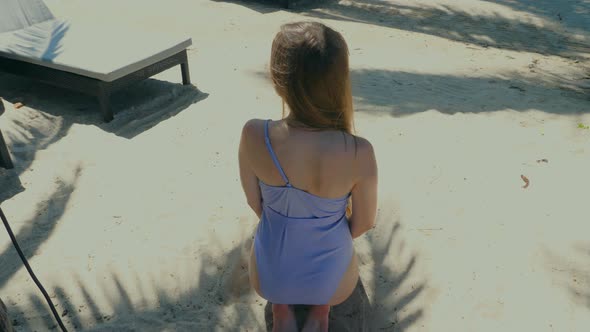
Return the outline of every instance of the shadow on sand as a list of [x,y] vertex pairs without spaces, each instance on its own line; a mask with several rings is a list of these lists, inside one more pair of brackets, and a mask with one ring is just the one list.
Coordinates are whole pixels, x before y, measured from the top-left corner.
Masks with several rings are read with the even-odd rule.
[[[115,135],[130,139],[150,129],[165,120],[176,115],[193,104],[206,98],[208,94],[200,91],[193,85],[186,86],[154,79],[148,79],[115,93],[112,97],[112,104],[115,114],[115,119],[109,123],[102,121],[97,100],[92,97],[36,82],[25,78],[4,74],[0,79],[0,88],[4,99],[12,103],[21,102],[31,108],[38,110],[41,116],[51,118],[60,123],[55,138],[60,139],[73,123],[93,125]],[[24,130],[30,129],[21,122],[16,124]]]
[[529,12],[542,17],[549,21],[558,22],[569,29],[577,29],[587,33],[590,29],[590,1],[568,0],[561,1],[545,0],[483,0],[485,1],[499,4],[513,8],[515,10]]
[[9,199],[24,191],[25,189],[22,184],[19,177],[15,173],[15,172],[11,170],[7,170],[3,168],[0,168],[0,188],[2,188],[0,191],[0,204]]
[[[133,299],[116,271],[106,278],[106,283],[98,286],[82,283],[79,278],[77,284],[56,286],[50,292],[67,327],[73,330],[98,331],[136,331],[140,328],[144,331],[161,331],[165,330],[184,331],[209,330],[237,331],[252,330],[259,331],[272,326],[272,318],[269,314],[269,307],[264,308],[249,286],[247,264],[252,238],[247,238],[224,255],[220,255],[210,248],[198,253],[200,263],[198,281],[187,290],[175,295],[170,294],[152,280],[150,290],[144,290]],[[423,314],[419,298],[426,285],[422,283],[414,284],[409,279],[413,272],[417,259],[414,254],[409,261],[404,261],[395,251],[403,246],[403,240],[399,240],[400,223],[382,214],[378,219],[380,235],[369,235],[371,247],[360,255],[370,256],[374,263],[369,274],[375,276],[371,280],[360,281],[352,296],[342,304],[333,308],[331,315],[331,331],[365,331],[382,330],[403,332],[420,320]],[[18,331],[30,331],[49,328],[55,329],[56,325],[40,294],[31,290],[28,295],[29,306],[8,307]],[[93,298],[98,295],[109,300],[108,308],[100,307]],[[135,275],[136,285],[141,284],[140,279],[150,278],[149,274]],[[68,294],[81,294],[82,301],[74,302]],[[393,259],[399,262],[393,267],[384,261]],[[267,322],[258,321],[264,309]],[[366,289],[372,294],[372,302],[367,294]]]
[[446,114],[465,113],[482,113],[509,109],[518,111],[539,110],[547,113],[560,114],[580,114],[588,110],[581,104],[567,106],[550,102],[557,97],[566,96],[576,99],[588,100],[589,95],[582,90],[566,88],[561,81],[533,81],[517,76],[509,77],[462,77],[447,75],[425,74],[402,72],[397,71],[360,69],[351,71],[351,79],[356,110],[360,111],[397,116],[409,115],[434,109]]
[[96,99],[91,97],[39,83],[23,78],[6,74],[0,74],[0,91],[2,91],[2,98],[11,103],[21,102],[26,106],[17,110],[7,105],[7,110],[3,118],[3,133],[14,163],[14,169],[8,170],[0,169],[0,202],[8,199],[24,190],[19,178],[21,174],[30,168],[38,151],[43,150],[62,139],[66,135],[73,124],[93,125],[105,131],[128,139],[132,139],[170,118],[175,116],[193,104],[207,98],[209,94],[199,91],[194,85],[187,86],[151,79],[143,81],[113,95],[112,104],[115,111],[115,119],[109,123],[103,123]]
[[[7,167],[12,167],[12,158],[11,154],[8,150],[0,126],[0,189],[0,205],[6,200],[25,190],[18,176],[10,176],[13,172]],[[4,103],[0,97],[0,119],[5,111]]]
[[[255,310],[263,310],[257,305],[251,305],[239,300],[251,293],[248,277],[246,252],[252,242],[249,240],[242,243],[220,258],[208,251],[197,254],[201,263],[199,275],[195,277],[196,283],[186,291],[172,295],[159,286],[149,274],[135,274],[135,285],[128,285],[135,290],[140,288],[141,292],[133,298],[118,273],[114,272],[104,278],[105,282],[101,285],[83,284],[75,272],[71,273],[77,281],[72,285],[61,285],[48,290],[67,328],[74,331],[139,331],[179,331],[211,331],[217,329],[225,331],[263,330],[257,321]],[[9,307],[8,309],[16,329],[25,332],[40,330],[56,330],[57,326],[50,311],[40,294],[35,289],[27,293],[30,305]],[[226,316],[223,311],[227,306],[236,306],[240,309],[231,318]],[[108,305],[101,307],[92,296],[107,298]],[[149,289],[141,289],[141,280],[151,280]],[[81,294],[82,301],[74,302],[69,294]],[[160,272],[156,267],[151,273]]]
[[284,10],[283,6],[281,6],[280,0],[211,0],[214,2],[220,2],[231,3],[245,7],[249,9],[257,12],[261,14],[266,14],[273,13],[279,11]]
[[[358,252],[359,257],[368,255],[373,262],[373,269],[368,273],[374,277],[370,281],[360,279],[352,295],[342,304],[332,307],[330,314],[330,331],[386,331],[403,332],[420,320],[423,315],[423,309],[419,307],[419,298],[426,286],[424,282],[414,284],[410,281],[417,259],[417,255],[412,255],[409,260],[403,259],[397,248],[403,247],[403,241],[400,237],[401,223],[391,215],[381,213],[377,218],[377,227],[366,235],[370,244],[369,253]],[[303,326],[309,307],[305,306],[296,306],[295,310],[299,328]],[[267,302],[265,309],[265,318],[267,331],[272,331],[272,305]],[[395,260],[395,265],[391,267],[390,260]],[[371,300],[367,293],[367,289],[372,296]],[[360,266],[361,272],[364,266]]]
[[[573,57],[586,56],[590,50],[590,36],[587,29],[582,31],[586,34],[583,38],[578,39],[559,28],[561,21],[548,22],[553,24],[538,25],[522,20],[509,19],[496,13],[488,15],[471,14],[453,7],[444,5],[438,8],[402,5],[380,0],[352,0],[350,1],[333,1],[318,11],[305,11],[300,14],[318,18],[357,22],[370,24],[431,35],[455,41],[510,50],[531,52],[549,55],[556,55],[566,57]],[[590,24],[590,19],[586,18],[584,24]]]
[[[30,259],[37,254],[38,250],[51,235],[56,228],[59,220],[64,213],[71,196],[75,189],[76,184],[82,169],[78,167],[73,175],[71,179],[66,180],[58,178],[56,181],[56,189],[53,193],[37,204],[32,211],[36,212],[34,217],[26,221],[15,236],[26,258]],[[0,284],[0,288],[3,288],[9,280],[13,277],[15,273],[22,269],[23,265],[11,242],[8,246],[0,251]]]
[[[582,100],[590,100],[590,88],[572,86],[562,79],[548,76],[541,79],[534,80],[517,75],[492,77],[465,77],[445,75],[415,73],[377,69],[352,69],[350,73],[355,111],[380,116],[402,117],[432,110],[451,115],[459,113],[483,113],[506,110],[523,111],[536,110],[552,114],[569,115],[585,114],[589,109],[582,103],[557,103],[553,101],[559,98],[567,101],[565,97]],[[253,74],[260,79],[269,81],[268,73],[259,71]]]
[[566,258],[553,253],[546,253],[549,265],[551,268],[551,273],[555,276],[557,280],[569,293],[574,302],[585,307],[590,311],[590,244],[585,246],[578,246],[574,248],[577,254]]
[[[590,50],[590,4],[586,1],[567,0],[558,2],[549,0],[510,0],[492,1],[519,11],[523,11],[539,16],[544,20],[543,24],[535,24],[526,20],[511,19],[496,12],[486,15],[468,13],[455,6],[444,5],[440,6],[403,5],[384,0],[325,0],[323,1],[295,1],[292,10],[299,14],[314,18],[356,22],[421,33],[444,38],[454,41],[516,51],[521,51],[575,58],[580,57],[588,57]],[[280,10],[279,0],[238,1],[232,0],[213,0],[220,2],[230,2],[244,6],[263,14],[270,13]]]
[[211,0],[215,2],[226,2],[246,7],[261,14],[268,14],[283,10],[308,10],[321,7],[327,2],[333,0]]

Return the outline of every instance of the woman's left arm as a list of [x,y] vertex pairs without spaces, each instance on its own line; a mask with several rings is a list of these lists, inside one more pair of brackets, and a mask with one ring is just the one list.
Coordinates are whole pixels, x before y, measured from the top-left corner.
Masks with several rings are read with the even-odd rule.
[[255,174],[251,166],[250,160],[251,156],[247,152],[252,150],[248,147],[252,144],[248,141],[254,136],[256,128],[254,120],[250,120],[243,127],[239,149],[238,157],[239,161],[240,177],[241,182],[248,204],[260,219],[262,212],[262,202],[260,189],[257,176]]

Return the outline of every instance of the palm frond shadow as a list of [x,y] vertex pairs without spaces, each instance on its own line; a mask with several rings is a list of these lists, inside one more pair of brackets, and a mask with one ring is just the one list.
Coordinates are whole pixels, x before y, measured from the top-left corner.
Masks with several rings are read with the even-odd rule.
[[0,169],[0,202],[7,200],[25,190],[20,180],[20,175],[29,170],[35,159],[38,151],[45,150],[65,137],[73,124],[93,125],[109,133],[128,139],[132,139],[188,108],[193,104],[207,98],[208,94],[200,91],[194,86],[184,86],[152,79],[141,82],[113,95],[112,102],[114,108],[118,111],[114,120],[108,124],[102,121],[97,102],[93,98],[8,74],[0,74],[0,89],[3,99],[12,103],[23,102],[26,106],[18,110],[9,108],[4,115],[2,131],[14,163],[14,169],[8,170]]
[[[49,239],[51,235],[56,228],[61,217],[65,212],[67,205],[76,186],[77,181],[81,173],[81,169],[79,166],[73,175],[73,180],[66,180],[59,178],[56,181],[57,186],[54,192],[46,199],[37,204],[33,211],[38,211],[35,216],[25,222],[23,227],[15,235],[23,252],[27,259],[31,259],[45,241]],[[0,289],[20,270],[24,268],[16,251],[10,242],[0,253],[0,281]]]
[[[558,27],[560,22],[556,20],[552,24],[539,25],[523,20],[510,19],[497,13],[486,15],[472,14],[450,6],[434,7],[425,7],[396,4],[389,1],[375,0],[351,0],[349,1],[333,1],[319,10],[303,10],[301,14],[317,18],[364,23],[436,36],[459,42],[524,52],[529,52],[566,57],[575,57],[586,56],[590,48],[590,36],[587,29],[581,31],[585,34],[583,39],[573,38],[573,34],[569,34]],[[586,18],[583,24],[589,24],[590,20]]]
[[[550,114],[569,115],[578,115],[587,113],[586,104],[576,102],[590,99],[590,86],[584,87],[568,79],[548,75],[542,79],[532,79],[523,77],[515,73],[499,77],[464,77],[448,75],[418,73],[380,69],[352,69],[350,73],[354,105],[355,111],[378,116],[402,117],[432,110],[451,115],[462,113],[477,114],[508,110],[523,112],[537,110]],[[270,78],[267,72],[257,71],[252,74],[258,79],[269,82]],[[571,101],[565,108],[563,102]],[[515,96],[507,99],[506,96]]]
[[[208,97],[207,93],[202,92],[195,86],[191,85],[187,86],[151,78],[137,83],[125,89],[116,92],[110,100],[115,113],[115,119],[109,123],[104,123],[96,99],[86,95],[48,85],[21,77],[8,74],[0,74],[0,88],[4,99],[10,102],[20,102],[38,111],[24,120],[41,116],[61,123],[60,133],[62,137],[74,123],[78,124],[93,125],[107,132],[130,139],[152,128],[161,122],[178,114],[190,106]],[[38,126],[34,129],[30,126],[22,126],[29,123],[18,118],[17,128],[21,127],[25,130],[44,130]]]
[[[50,293],[67,327],[76,331],[161,331],[165,330],[184,331],[209,330],[219,329],[225,331],[262,330],[272,326],[272,316],[268,319],[269,307],[264,307],[262,301],[253,301],[256,297],[249,286],[247,264],[252,237],[244,239],[226,254],[220,257],[215,244],[198,253],[200,264],[198,281],[185,291],[172,294],[166,291],[164,286],[152,280],[148,290],[135,288],[134,297],[127,287],[131,287],[129,280],[125,283],[115,270],[102,285],[85,284],[76,276],[77,283],[54,286]],[[370,236],[372,244],[368,251],[359,255],[371,256],[374,262],[372,272],[376,277],[371,280],[359,282],[352,296],[344,303],[333,308],[331,315],[332,331],[370,331],[375,330],[404,331],[421,319],[423,312],[418,303],[425,284],[412,285],[410,279],[417,261],[416,256],[412,256],[409,261],[402,261],[396,253],[396,247],[400,247],[399,232],[401,225],[390,217],[381,215],[378,222],[382,225],[374,231],[387,236]],[[57,328],[47,307],[40,294],[32,290],[28,295],[30,306],[20,305],[9,309],[18,331],[53,330]],[[145,274],[135,274],[136,285],[141,284],[140,280],[151,277]],[[96,295],[108,299],[108,306],[101,305],[95,299]],[[391,267],[390,259],[400,262],[400,267]],[[373,301],[369,300],[365,287],[373,294]],[[265,321],[259,318],[266,313]],[[68,294],[80,294],[76,298]]]
[[[373,261],[373,268],[370,274],[374,275],[373,279],[364,281],[360,278],[352,295],[340,305],[332,307],[330,314],[330,331],[373,331],[378,330],[400,332],[406,331],[409,327],[418,322],[423,315],[423,309],[419,307],[418,300],[426,285],[425,283],[411,284],[409,278],[413,272],[417,259],[416,255],[412,255],[408,261],[404,261],[396,248],[403,247],[403,240],[399,240],[400,221],[394,219],[392,215],[380,213],[377,218],[377,228],[371,231],[367,235],[371,244],[369,252],[358,252],[360,262],[367,260]],[[309,308],[305,306],[296,306],[295,311],[299,326],[304,323]],[[272,331],[272,305],[268,302],[265,307],[265,318],[267,331]],[[373,298],[369,299],[366,289],[370,290]],[[395,262],[394,266],[390,267],[392,258]],[[385,238],[376,234],[385,234]]]
[[567,28],[572,29],[577,29],[588,32],[590,25],[590,2],[586,1],[577,1],[573,0],[563,1],[541,0],[483,0],[489,2],[498,3],[512,8],[516,10],[528,12],[541,16],[549,21],[558,22]]
[[428,285],[423,281],[416,282],[413,274],[418,260],[417,255],[412,254],[408,257],[404,256],[405,244],[404,238],[400,238],[401,222],[386,214],[379,214],[377,228],[368,234],[369,241],[371,246],[375,269],[372,286],[374,297],[372,308],[373,329],[401,332],[406,330],[420,320],[424,314],[424,309],[419,304],[419,298]]
[[[149,275],[134,275],[138,285],[141,279],[151,278],[150,289],[142,289],[139,295],[132,296],[117,272],[112,272],[103,285],[84,284],[77,276],[75,286],[55,286],[50,293],[67,327],[74,331],[152,331],[208,331],[219,329],[226,331],[243,331],[244,327],[248,327],[252,330],[262,330],[256,317],[259,305],[251,305],[242,299],[252,293],[249,287],[246,256],[252,239],[242,242],[221,258],[211,250],[199,254],[201,265],[198,281],[186,291],[176,294],[170,294]],[[9,311],[14,320],[18,331],[53,330],[57,328],[50,311],[41,297],[36,292],[30,291],[29,301],[33,306],[18,306]],[[92,296],[108,297],[108,307],[100,306]],[[82,302],[74,302],[69,294],[80,293]],[[223,313],[230,306],[235,306],[234,314],[229,317]],[[94,292],[98,287],[103,295],[98,295]]]
[[[240,5],[262,14],[268,14],[283,10],[308,10],[322,7],[324,3],[335,0],[211,0],[215,2],[226,2]],[[287,1],[289,8],[286,8]]]
[[567,289],[568,293],[575,303],[585,306],[590,311],[590,246],[585,247],[579,247],[575,248],[578,255],[565,258],[553,253],[547,252],[546,254],[551,270],[550,272],[555,276],[563,288]]
[[[583,104],[571,103],[570,107],[565,107],[561,104],[551,102],[553,97],[562,99],[565,94],[572,98],[587,99],[588,95],[573,88],[567,90],[560,85],[565,83],[561,81],[530,81],[517,76],[511,77],[491,77],[487,78],[461,77],[446,75],[422,74],[385,70],[370,69],[351,70],[351,76],[355,105],[357,111],[380,115],[403,116],[430,110],[436,110],[445,114],[468,113],[482,113],[498,111],[509,109],[519,111],[527,111],[533,109],[553,114],[582,114],[585,110]],[[507,95],[514,95],[514,98],[506,98]]]
[[217,2],[225,2],[240,5],[249,9],[257,12],[263,14],[267,14],[274,13],[283,9],[278,0],[259,0],[255,1],[249,0],[211,0]]
[[7,200],[19,193],[25,190],[20,180],[20,175],[29,169],[33,162],[37,151],[46,149],[51,145],[64,137],[69,128],[64,125],[62,120],[55,117],[28,109],[24,109],[14,110],[8,109],[3,117],[2,132],[7,143],[9,152],[14,165],[14,169],[0,169],[0,202]]

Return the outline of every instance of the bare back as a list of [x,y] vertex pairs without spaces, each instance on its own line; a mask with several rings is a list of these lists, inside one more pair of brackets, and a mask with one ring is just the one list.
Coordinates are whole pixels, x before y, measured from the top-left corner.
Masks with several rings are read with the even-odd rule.
[[[291,186],[323,198],[336,199],[352,194],[353,213],[348,219],[351,236],[355,238],[369,230],[373,225],[375,217],[377,193],[377,171],[374,153],[371,145],[367,140],[337,131],[314,131],[292,128],[283,121],[271,122],[268,130],[269,142],[286,177],[281,176],[279,168],[274,162],[265,141],[265,120],[251,120],[244,126],[239,153],[241,182],[249,204],[260,218],[262,214],[262,198],[258,181],[271,186],[285,186],[287,180]],[[357,283],[358,271],[356,255],[353,255],[347,270],[342,277],[337,290],[328,304],[333,305],[343,302],[351,293]],[[252,249],[250,260],[250,279],[254,288],[260,293],[256,258]]]
[[[288,127],[284,120],[272,122],[269,127],[269,134],[272,146],[283,169],[293,186],[317,196],[328,198],[338,198],[350,193],[357,177],[355,156],[358,143],[353,136],[339,131],[315,131]],[[249,155],[257,157],[251,159],[251,167],[258,178],[264,183],[274,186],[282,186],[286,184],[274,164],[264,143],[263,130],[264,121],[257,121],[255,126],[261,129],[254,131],[260,134],[255,140],[260,143],[250,145]]]

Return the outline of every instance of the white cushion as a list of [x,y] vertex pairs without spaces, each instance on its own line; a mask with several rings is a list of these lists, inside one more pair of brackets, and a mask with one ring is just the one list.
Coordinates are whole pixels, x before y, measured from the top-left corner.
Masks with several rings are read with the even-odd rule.
[[0,33],[22,29],[31,25],[39,23],[47,20],[54,19],[54,17],[51,12],[42,0],[0,0]]
[[192,43],[190,38],[152,32],[148,33],[127,26],[121,27],[106,25],[89,24],[82,22],[73,23],[68,21],[57,19],[52,19],[14,31],[0,33],[0,56],[40,65],[51,68],[97,79],[103,81],[110,82],[162,60],[189,47]]

